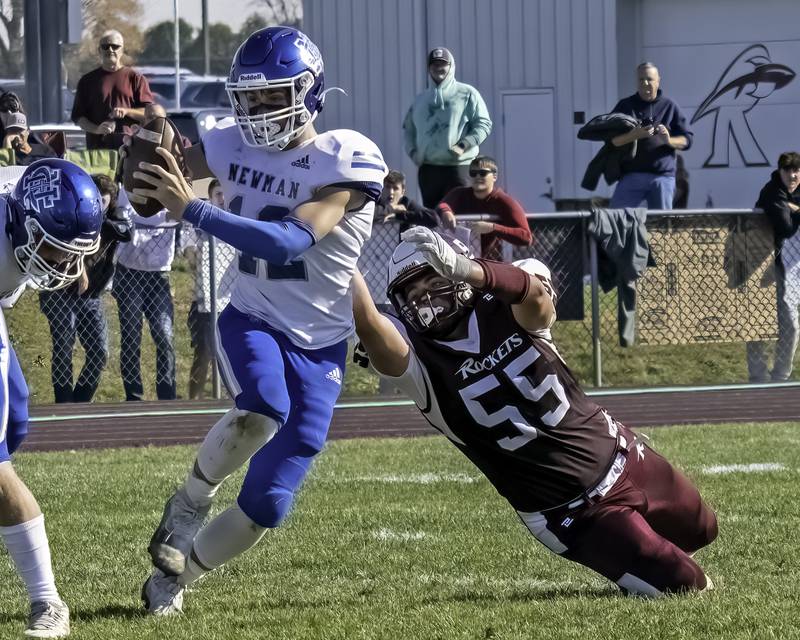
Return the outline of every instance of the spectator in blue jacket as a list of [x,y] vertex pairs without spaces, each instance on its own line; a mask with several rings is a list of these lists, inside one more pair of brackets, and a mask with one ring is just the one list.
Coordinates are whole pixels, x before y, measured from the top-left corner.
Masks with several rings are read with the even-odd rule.
[[612,139],[612,143],[619,147],[638,140],[635,157],[622,165],[622,175],[610,203],[610,208],[637,207],[645,200],[649,209],[671,209],[675,189],[676,151],[688,149],[691,145],[693,136],[683,113],[674,101],[664,96],[660,88],[660,76],[657,68],[651,62],[644,62],[637,67],[638,92],[619,101],[613,109],[613,113],[622,113],[636,117],[640,122],[639,126]]

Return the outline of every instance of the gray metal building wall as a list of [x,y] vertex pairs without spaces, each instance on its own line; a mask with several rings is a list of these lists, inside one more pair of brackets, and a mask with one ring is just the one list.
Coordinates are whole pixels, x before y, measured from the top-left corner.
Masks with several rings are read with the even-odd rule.
[[427,85],[426,52],[438,44],[448,47],[455,53],[457,79],[479,88],[494,120],[493,132],[481,150],[502,159],[502,133],[501,92],[508,89],[551,88],[555,93],[555,197],[584,197],[588,194],[579,188],[582,172],[596,147],[575,139],[574,112],[583,111],[588,116],[606,112],[617,101],[616,0],[304,0],[304,29],[321,49],[325,63],[326,85],[344,87],[349,97],[330,94],[320,121],[324,128],[355,128],[377,141],[391,167],[401,167],[412,179],[416,170],[403,151],[401,122],[415,95]]

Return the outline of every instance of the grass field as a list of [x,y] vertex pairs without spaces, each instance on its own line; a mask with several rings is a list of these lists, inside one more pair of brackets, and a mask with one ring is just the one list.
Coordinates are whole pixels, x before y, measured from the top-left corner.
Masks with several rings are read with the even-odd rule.
[[[705,639],[798,638],[796,585],[800,582],[797,493],[800,476],[800,431],[797,424],[740,424],[645,430],[653,445],[695,480],[719,516],[721,537],[697,557],[718,588],[699,597],[647,601],[624,598],[603,578],[551,555],[528,534],[509,507],[467,461],[441,437],[337,441],[330,443],[317,463],[286,525],[267,536],[255,550],[204,579],[187,595],[184,615],[176,619],[144,618],[137,596],[148,569],[145,547],[164,500],[188,468],[195,447],[156,448],[19,455],[16,465],[44,506],[60,589],[73,610],[73,637],[112,640],[148,638],[169,639],[421,639],[580,638]],[[24,593],[8,562],[0,565],[0,638],[14,638],[23,626]],[[218,506],[231,502],[239,480],[233,478],[221,492]]]

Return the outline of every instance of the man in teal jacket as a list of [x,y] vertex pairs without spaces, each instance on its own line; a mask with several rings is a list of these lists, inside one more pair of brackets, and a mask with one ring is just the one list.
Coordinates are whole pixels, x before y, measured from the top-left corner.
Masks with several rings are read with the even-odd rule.
[[455,80],[455,61],[451,52],[442,46],[432,49],[428,56],[428,71],[434,85],[417,95],[406,116],[403,124],[406,152],[419,168],[418,181],[425,207],[434,208],[453,187],[467,186],[469,163],[479,154],[479,146],[491,132],[492,124],[486,105],[478,90],[469,85]]

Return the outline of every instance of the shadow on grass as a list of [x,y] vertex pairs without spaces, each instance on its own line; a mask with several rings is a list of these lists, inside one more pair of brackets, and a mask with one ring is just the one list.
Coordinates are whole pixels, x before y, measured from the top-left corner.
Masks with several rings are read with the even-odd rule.
[[579,599],[599,600],[604,599],[616,599],[621,597],[621,592],[617,589],[611,587],[561,586],[544,586],[533,587],[522,590],[501,593],[469,592],[450,594],[430,595],[419,600],[420,605],[442,604],[448,602],[461,602],[465,603],[480,602],[527,603],[525,602]]
[[81,608],[75,609],[71,611],[72,618],[74,622],[89,622],[115,618],[131,620],[134,619],[143,619],[146,615],[146,610],[140,605],[127,605],[111,604],[93,610]]

